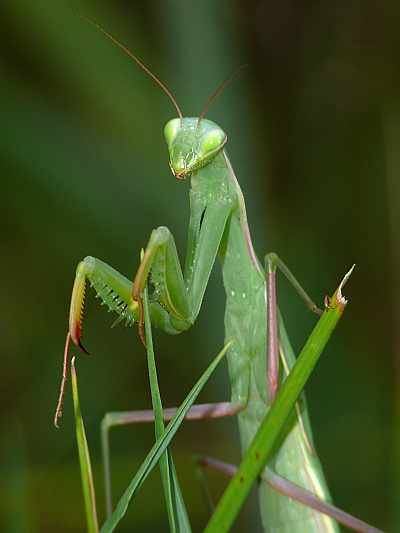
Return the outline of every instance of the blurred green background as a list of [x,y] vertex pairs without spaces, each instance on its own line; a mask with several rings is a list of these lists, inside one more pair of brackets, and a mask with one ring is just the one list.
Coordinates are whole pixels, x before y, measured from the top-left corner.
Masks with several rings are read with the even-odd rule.
[[[215,86],[242,62],[249,66],[213,105],[208,115],[228,132],[228,151],[244,192],[257,254],[276,250],[319,303],[354,262],[358,265],[346,290],[350,303],[346,315],[306,389],[317,445],[336,504],[386,530],[400,530],[398,479],[400,459],[395,429],[398,424],[400,284],[400,188],[399,11],[398,2],[258,1],[67,2],[3,0],[0,6],[1,49],[0,94],[1,235],[0,290],[1,369],[0,530],[9,532],[77,532],[85,529],[70,391],[61,430],[54,430],[52,419],[57,396],[70,293],[77,261],[89,254],[104,259],[131,278],[138,266],[139,252],[154,227],[166,224],[173,232],[183,259],[188,211],[188,184],[176,182],[169,170],[162,128],[175,112],[165,96],[132,62],[78,15],[93,18],[139,55],[173,90],[185,114],[197,115]],[[98,426],[105,411],[150,407],[144,352],[133,329],[108,329],[113,319],[89,295],[85,323],[85,342],[92,355],[78,358],[81,401],[95,468],[100,515],[104,514]],[[218,266],[209,286],[199,320],[193,330],[178,337],[155,336],[161,388],[165,405],[177,405],[222,344],[224,299]],[[235,421],[187,423],[174,442],[174,456],[195,531],[199,531],[209,515],[190,460],[193,453],[205,453],[237,463],[239,457]],[[121,492],[153,442],[153,427],[116,428],[111,435],[115,494]],[[167,525],[157,470],[146,484],[118,531],[166,531]],[[300,348],[315,321],[283,279],[279,281],[279,297],[296,350]],[[229,389],[223,366],[202,395],[201,401],[227,398]],[[251,500],[238,522],[236,531],[258,531]],[[209,475],[215,500],[226,482],[218,475]]]

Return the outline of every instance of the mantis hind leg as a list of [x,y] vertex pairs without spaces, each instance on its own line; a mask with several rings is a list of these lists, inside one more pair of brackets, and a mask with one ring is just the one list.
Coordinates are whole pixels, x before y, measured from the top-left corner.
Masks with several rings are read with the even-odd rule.
[[[261,482],[264,482],[277,492],[317,511],[325,514],[351,530],[363,533],[383,533],[382,531],[372,526],[331,504],[320,499],[311,492],[301,487],[278,475],[269,469],[266,469],[261,476]],[[236,474],[237,470],[236,466],[208,456],[198,456],[196,459],[197,466],[203,470],[208,468],[216,470],[228,477],[232,477]]]

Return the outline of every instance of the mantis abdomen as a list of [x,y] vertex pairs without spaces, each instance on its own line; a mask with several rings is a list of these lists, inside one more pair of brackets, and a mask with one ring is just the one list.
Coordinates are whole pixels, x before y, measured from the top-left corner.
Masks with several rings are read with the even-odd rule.
[[[267,336],[266,281],[248,252],[248,245],[241,221],[240,206],[233,213],[226,231],[221,254],[224,284],[226,292],[225,339],[231,339],[235,341],[228,353],[228,360],[233,402],[240,402],[245,406],[238,416],[242,452],[245,453],[268,409],[267,370],[266,360],[267,346]],[[314,450],[304,398],[293,414],[269,467],[278,474],[315,494],[321,499],[329,501],[330,497],[319,460]],[[265,531],[293,532],[338,531],[336,522],[326,515],[317,512],[278,493],[262,481],[259,486],[260,511]],[[280,344],[280,351],[285,362],[289,365],[293,364],[294,355],[289,344],[282,320],[280,320],[280,335],[285,336],[285,342]]]

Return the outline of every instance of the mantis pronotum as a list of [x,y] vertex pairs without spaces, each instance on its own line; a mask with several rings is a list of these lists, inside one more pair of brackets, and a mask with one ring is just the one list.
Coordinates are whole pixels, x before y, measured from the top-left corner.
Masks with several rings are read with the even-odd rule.
[[[190,215],[185,265],[182,272],[173,236],[167,227],[159,227],[152,232],[133,283],[111,267],[98,259],[87,257],[78,264],[72,295],[61,392],[55,418],[56,425],[60,416],[67,365],[69,338],[82,349],[82,319],[86,281],[90,283],[105,304],[128,324],[138,323],[140,336],[144,342],[142,293],[147,284],[151,284],[150,307],[151,323],[169,334],[178,334],[190,328],[198,316],[210,274],[217,256],[221,263],[226,296],[225,341],[234,340],[227,354],[232,393],[230,401],[192,406],[186,418],[193,420],[237,415],[242,449],[244,454],[274,398],[281,381],[290,371],[295,359],[276,301],[276,268],[283,272],[309,307],[318,314],[318,309],[276,254],[266,254],[264,267],[259,261],[254,251],[247,220],[243,195],[225,150],[227,135],[218,125],[204,117],[210,100],[199,117],[184,117],[172,94],[160,80],[130,52],[105,31],[101,30],[126,52],[158,83],[174,104],[179,117],[169,121],[164,130],[169,153],[169,165],[174,176],[180,180],[190,178]],[[306,406],[303,397],[297,407],[278,449],[263,475],[259,488],[260,513],[265,531],[296,532],[335,532],[339,529],[335,518],[358,531],[378,531],[333,507],[320,463],[314,448]],[[153,411],[136,411],[112,416],[113,424],[153,422]],[[229,467],[220,462],[206,459],[202,463],[229,473]],[[111,513],[111,492],[107,481],[107,508]],[[170,419],[175,412],[173,408],[164,410],[165,420]],[[102,425],[106,443],[111,423]],[[211,97],[213,98],[224,88],[224,82]]]

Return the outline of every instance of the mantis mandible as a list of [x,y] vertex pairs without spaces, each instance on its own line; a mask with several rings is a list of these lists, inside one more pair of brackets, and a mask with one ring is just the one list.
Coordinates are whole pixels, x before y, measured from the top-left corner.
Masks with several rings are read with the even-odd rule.
[[[98,28],[121,48],[163,89],[174,105],[179,116],[166,123],[164,133],[169,153],[169,167],[177,180],[190,179],[190,214],[185,265],[182,271],[173,236],[167,227],[159,227],[152,232],[133,282],[99,259],[87,257],[78,264],[71,299],[69,323],[60,396],[55,417],[56,426],[61,415],[64,388],[67,375],[69,340],[86,352],[82,342],[82,326],[86,282],[91,285],[105,304],[129,325],[138,324],[140,337],[144,343],[142,292],[147,284],[151,285],[150,312],[151,323],[168,334],[178,334],[193,326],[199,313],[211,271],[218,256],[221,265],[226,297],[225,324],[225,340],[234,340],[227,355],[231,389],[231,400],[224,402],[194,405],[188,413],[186,419],[218,418],[237,415],[242,452],[246,453],[247,448],[275,397],[281,381],[290,371],[295,359],[276,300],[276,269],[281,270],[311,310],[320,311],[276,254],[267,254],[263,265],[256,257],[247,220],[244,197],[226,152],[227,135],[218,125],[204,117],[210,103],[222,91],[228,80],[219,86],[210,98],[199,117],[184,117],[171,92],[141,61],[103,29]],[[330,496],[321,465],[314,448],[304,395],[299,402],[278,449],[265,471],[259,486],[259,500],[262,523],[265,531],[296,532],[335,532],[340,530],[334,517],[357,531],[378,531],[330,505]],[[109,478],[108,433],[112,425],[153,422],[153,411],[134,411],[106,415],[102,427],[105,456],[107,507],[111,513],[111,492]],[[229,465],[210,459],[202,463],[229,473]],[[164,411],[165,420],[170,420],[176,410],[172,408]]]

